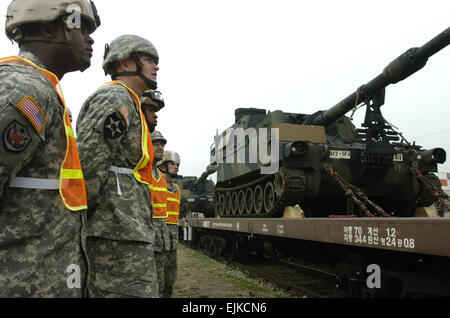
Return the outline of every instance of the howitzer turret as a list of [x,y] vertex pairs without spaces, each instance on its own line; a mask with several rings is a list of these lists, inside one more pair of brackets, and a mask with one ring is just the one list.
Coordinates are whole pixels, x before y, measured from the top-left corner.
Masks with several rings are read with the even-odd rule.
[[[214,197],[216,215],[223,217],[281,216],[287,206],[300,205],[307,216],[320,217],[335,214],[347,214],[361,216],[413,216],[417,208],[430,206],[439,199],[440,182],[432,172],[437,172],[437,165],[446,162],[446,151],[440,148],[426,149],[409,142],[384,119],[380,110],[385,101],[385,88],[406,78],[424,67],[428,58],[450,44],[450,27],[422,47],[410,49],[389,64],[381,74],[327,111],[321,111],[312,115],[279,111],[267,112],[263,109],[247,108],[237,108],[235,123],[221,135],[215,137],[215,147],[212,154],[217,166],[217,181]],[[361,103],[365,103],[367,108],[365,121],[359,130],[355,127],[351,119],[345,116],[347,112],[358,107]],[[271,158],[269,170],[267,161],[255,160],[254,151],[267,143],[268,153],[279,155]],[[269,132],[265,134],[257,133],[265,130]],[[276,130],[277,136],[272,135]]]

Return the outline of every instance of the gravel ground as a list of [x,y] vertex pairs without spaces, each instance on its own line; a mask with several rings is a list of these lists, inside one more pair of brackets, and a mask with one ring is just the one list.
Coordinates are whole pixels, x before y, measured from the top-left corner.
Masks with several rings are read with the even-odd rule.
[[251,278],[244,273],[231,268],[224,264],[210,258],[206,256],[199,251],[193,250],[185,246],[180,244],[178,251],[178,271],[177,280],[174,287],[173,298],[287,298],[291,297],[288,292],[275,287],[265,282]]

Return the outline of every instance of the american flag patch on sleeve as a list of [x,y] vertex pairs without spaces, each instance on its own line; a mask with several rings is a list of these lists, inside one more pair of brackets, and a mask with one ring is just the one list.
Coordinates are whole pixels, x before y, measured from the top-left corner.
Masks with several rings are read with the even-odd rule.
[[128,109],[124,104],[119,110],[119,111],[125,120],[126,122],[127,128],[130,124],[130,114]]
[[38,133],[40,133],[44,127],[46,123],[46,119],[44,114],[39,106],[31,96],[27,96],[21,100],[16,106],[31,122],[35,128]]

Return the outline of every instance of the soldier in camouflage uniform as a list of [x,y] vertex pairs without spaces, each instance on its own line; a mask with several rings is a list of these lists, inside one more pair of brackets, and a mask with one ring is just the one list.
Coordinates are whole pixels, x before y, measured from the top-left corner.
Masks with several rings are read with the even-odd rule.
[[172,295],[173,289],[177,276],[177,251],[179,238],[178,219],[179,221],[181,195],[179,186],[173,182],[173,178],[177,177],[180,163],[180,157],[178,153],[170,151],[165,151],[162,160],[158,162],[158,166],[164,177],[167,185],[168,194],[167,205],[167,212],[168,216],[166,220],[167,225],[170,237],[170,246],[169,251],[167,254],[167,263],[165,267],[165,281],[162,298],[170,298]]
[[158,54],[153,44],[147,40],[135,35],[123,35],[112,41],[111,46],[106,46],[103,65],[105,72],[111,75],[113,81],[106,84],[93,93],[83,105],[77,121],[78,142],[82,166],[85,175],[89,209],[88,216],[87,246],[91,272],[88,288],[88,297],[158,297],[158,288],[154,252],[155,236],[152,221],[152,210],[149,186],[151,182],[151,166],[153,159],[153,150],[147,124],[143,115],[139,99],[145,90],[155,89],[158,66]]
[[[6,58],[0,60],[0,163],[0,297],[82,297],[86,283],[87,265],[85,246],[86,196],[83,178],[71,124],[58,81],[67,73],[79,70],[83,71],[90,66],[93,40],[90,35],[100,24],[94,5],[87,1],[44,0],[40,1],[16,0],[8,7],[6,33],[9,38],[19,43],[20,49],[19,56]],[[67,5],[73,5],[78,9],[76,13],[66,11]],[[71,24],[71,18],[78,18],[79,24]]]
[[159,91],[153,90],[149,90],[144,92],[142,96],[140,102],[150,131],[152,134],[155,130],[157,125],[157,119],[158,117],[156,113],[160,110],[165,107],[164,98],[163,100],[162,95]]
[[153,218],[153,222],[155,229],[155,234],[156,244],[155,248],[156,266],[158,276],[159,296],[163,298],[164,292],[166,268],[168,263],[168,253],[170,250],[170,238],[168,228],[166,224],[167,212],[167,186],[164,178],[157,167],[157,162],[163,158],[164,151],[164,147],[167,141],[158,130],[151,133],[154,150],[154,160],[152,168],[153,181],[151,186],[152,198],[152,202],[154,209]]

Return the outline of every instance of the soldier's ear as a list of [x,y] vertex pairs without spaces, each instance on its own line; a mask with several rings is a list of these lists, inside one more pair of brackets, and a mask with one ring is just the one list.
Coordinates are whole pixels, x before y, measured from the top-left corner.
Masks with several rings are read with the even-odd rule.
[[167,172],[167,164],[165,163],[161,165],[158,167],[162,172],[168,173]]
[[128,59],[124,60],[115,62],[116,72],[119,73],[134,72],[137,70],[136,65],[136,64],[133,59]]

